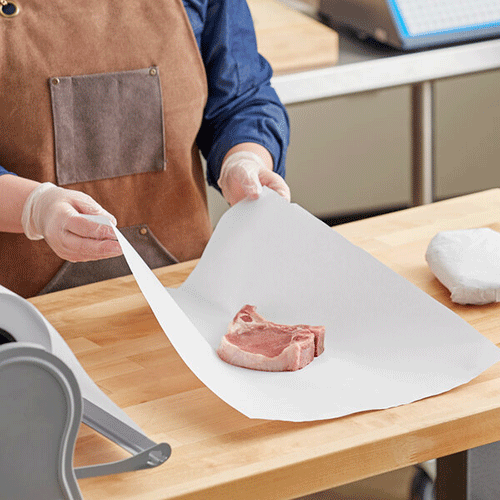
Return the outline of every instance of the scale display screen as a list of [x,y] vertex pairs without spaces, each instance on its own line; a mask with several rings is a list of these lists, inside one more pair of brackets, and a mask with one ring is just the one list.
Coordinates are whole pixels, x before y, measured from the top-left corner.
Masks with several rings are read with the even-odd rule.
[[417,37],[422,35],[467,32],[474,30],[492,28],[500,25],[500,0],[387,0],[401,34],[405,37]]
[[500,33],[500,0],[320,0],[319,12],[335,27],[336,25],[350,27],[362,39],[373,38],[379,42],[406,50],[423,49],[435,46],[457,43],[485,38],[498,37]]

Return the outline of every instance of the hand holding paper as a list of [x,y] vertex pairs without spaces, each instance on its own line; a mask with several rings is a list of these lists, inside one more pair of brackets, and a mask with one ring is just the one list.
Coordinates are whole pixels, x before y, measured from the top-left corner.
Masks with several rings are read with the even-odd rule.
[[44,239],[59,257],[72,262],[96,260],[118,256],[122,253],[119,245],[114,239],[113,231],[107,225],[84,218],[81,214],[101,215],[106,222],[112,220],[116,225],[116,219],[89,196],[81,192],[59,187],[47,182],[40,185],[32,191],[23,208],[22,221],[23,230],[28,238],[34,240]]
[[282,177],[268,168],[259,156],[249,151],[240,151],[230,155],[224,162],[222,166],[218,184],[221,188],[222,194],[229,203],[233,205],[245,198],[253,199],[257,199],[262,192],[263,185],[275,191],[285,199],[290,201],[290,189]]

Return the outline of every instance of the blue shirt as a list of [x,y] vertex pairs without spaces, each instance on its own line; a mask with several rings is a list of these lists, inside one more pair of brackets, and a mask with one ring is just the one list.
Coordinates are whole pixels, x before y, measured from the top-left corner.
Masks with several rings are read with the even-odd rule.
[[[261,144],[270,152],[274,160],[274,170],[284,177],[285,171],[285,156],[289,138],[289,125],[287,113],[270,83],[272,72],[270,65],[257,51],[256,41],[252,18],[245,0],[183,0],[205,67],[208,81],[208,98],[201,127],[197,139],[198,146],[207,161],[207,179],[210,185],[216,186],[222,161],[229,149],[238,143],[251,142]],[[4,168],[0,167],[0,175],[8,173]]]

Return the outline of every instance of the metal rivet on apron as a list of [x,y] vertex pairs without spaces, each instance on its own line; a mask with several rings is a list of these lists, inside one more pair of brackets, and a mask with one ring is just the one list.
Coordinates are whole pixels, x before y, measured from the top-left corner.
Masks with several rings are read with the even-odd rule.
[[57,78],[53,78],[52,77],[51,82],[53,85],[58,85],[60,82],[59,78],[55,77]]
[[143,227],[142,227],[139,232],[140,232],[141,235],[146,235],[147,233],[147,228]]
[[20,10],[18,6],[14,1],[8,0],[0,0],[0,15],[6,18],[11,18],[17,16]]
[[149,73],[152,76],[156,76],[157,72],[157,69],[153,67],[154,68],[150,68]]

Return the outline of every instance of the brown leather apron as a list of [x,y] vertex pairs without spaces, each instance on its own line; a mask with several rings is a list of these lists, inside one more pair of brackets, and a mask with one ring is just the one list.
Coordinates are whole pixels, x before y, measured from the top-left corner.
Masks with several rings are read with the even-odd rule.
[[[42,0],[18,0],[21,13],[10,19],[0,17],[0,87],[2,95],[0,113],[0,165],[21,176],[86,192],[117,218],[118,224],[131,240],[135,234],[141,241],[137,244],[151,267],[199,257],[211,233],[206,200],[205,183],[195,139],[199,129],[207,96],[206,74],[192,30],[181,0],[57,0],[48,3]],[[122,257],[89,265],[70,265],[56,256],[44,241],[29,241],[24,235],[0,233],[0,284],[26,297],[49,291],[128,272]],[[110,267],[121,268],[111,272]]]

